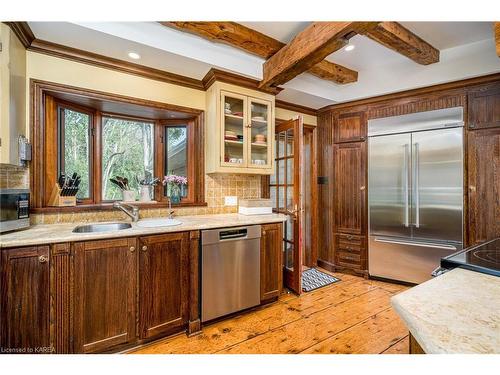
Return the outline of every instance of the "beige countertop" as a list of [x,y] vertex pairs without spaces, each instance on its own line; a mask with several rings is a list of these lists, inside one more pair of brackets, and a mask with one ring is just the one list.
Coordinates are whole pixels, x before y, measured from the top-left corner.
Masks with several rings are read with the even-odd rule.
[[75,223],[53,224],[37,225],[33,226],[28,229],[0,235],[0,248],[17,247],[44,244],[80,241],[109,238],[141,236],[145,235],[177,232],[241,226],[280,222],[286,221],[286,216],[279,214],[253,215],[227,214],[180,216],[175,218],[183,223],[180,225],[167,227],[145,228],[138,227],[136,223],[132,223],[132,228],[128,229],[109,232],[95,233],[73,233],[72,230],[78,225],[91,223]]
[[463,269],[457,268],[442,275],[392,297],[392,305],[405,323],[414,337],[426,353],[432,354],[445,353],[500,353],[500,277],[488,275]]

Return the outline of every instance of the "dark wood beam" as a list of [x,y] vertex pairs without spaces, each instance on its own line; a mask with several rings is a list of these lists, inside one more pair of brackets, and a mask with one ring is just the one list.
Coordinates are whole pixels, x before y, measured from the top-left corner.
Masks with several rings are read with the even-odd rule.
[[374,28],[366,30],[366,32],[360,33],[371,39],[403,55],[420,64],[427,65],[434,63],[439,62],[439,51],[424,40],[396,22],[382,22]]
[[348,42],[349,38],[359,33],[365,33],[367,30],[376,26],[378,22],[314,22],[301,32],[288,44],[282,48],[264,63],[264,68],[263,79],[261,82],[261,87],[268,86],[277,86],[286,82],[298,75],[310,69],[332,53],[345,46]]
[[[266,60],[278,52],[285,44],[264,34],[240,24],[233,22],[160,22],[162,25],[193,34],[215,42],[223,43],[266,59]],[[355,71],[335,63],[327,61],[321,61],[310,69],[308,72],[323,79],[332,81],[339,84],[351,83],[357,81],[358,73]]]
[[500,57],[500,22],[495,22],[494,27],[495,38],[496,48],[496,52],[498,57]]

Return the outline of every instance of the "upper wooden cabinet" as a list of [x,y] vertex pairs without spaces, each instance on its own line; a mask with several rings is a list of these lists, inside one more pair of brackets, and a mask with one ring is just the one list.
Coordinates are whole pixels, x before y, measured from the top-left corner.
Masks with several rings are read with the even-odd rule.
[[169,333],[186,325],[188,320],[189,269],[189,232],[184,232],[144,237],[139,237],[139,335],[142,340]]
[[468,134],[468,181],[469,185],[468,198],[468,245],[474,245],[500,236],[500,159],[500,128],[476,131],[470,131]]
[[472,91],[468,93],[468,127],[471,129],[478,129],[485,128],[500,127],[500,85],[496,85],[492,87],[490,86],[478,90]]
[[207,90],[206,153],[206,173],[234,173],[273,174],[274,126],[275,114],[274,105],[274,96],[257,91],[251,90],[220,82],[216,82]]
[[362,141],[366,139],[367,131],[367,123],[366,116],[365,112],[351,112],[349,113],[340,113],[335,115],[334,134],[334,142],[338,143],[345,142]]
[[18,146],[18,136],[26,134],[26,69],[26,49],[16,36],[6,24],[0,22],[0,39],[2,47],[0,53],[0,163],[7,164],[19,165]]
[[0,312],[1,310],[0,329],[1,334],[0,345],[6,354],[8,349],[13,352],[37,354],[36,349],[49,348],[50,343],[49,324],[50,299],[49,294],[49,246],[39,246],[4,250],[1,257],[1,276],[0,281],[1,289]]
[[366,142],[354,142],[350,143],[345,143],[335,144],[333,148],[334,170],[334,201],[335,231],[341,233],[348,233],[364,235],[366,230]]
[[126,344],[134,341],[136,336],[136,310],[137,300],[136,296],[137,264],[136,238],[114,239],[74,243],[74,351],[78,353],[88,353],[105,351],[122,344]]

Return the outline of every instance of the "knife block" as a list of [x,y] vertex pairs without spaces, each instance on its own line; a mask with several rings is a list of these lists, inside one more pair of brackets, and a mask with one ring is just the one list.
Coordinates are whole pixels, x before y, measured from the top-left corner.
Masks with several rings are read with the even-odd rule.
[[50,196],[48,203],[49,206],[54,207],[67,207],[76,206],[76,196],[62,196],[60,195],[62,190],[57,184],[55,184]]

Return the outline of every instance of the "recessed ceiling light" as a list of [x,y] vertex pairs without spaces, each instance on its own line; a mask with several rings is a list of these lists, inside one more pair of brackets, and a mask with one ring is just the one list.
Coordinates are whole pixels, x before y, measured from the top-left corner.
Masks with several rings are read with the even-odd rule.
[[128,55],[130,58],[135,59],[140,59],[141,57],[138,53],[134,52],[129,52]]
[[345,47],[344,50],[347,51],[351,51],[355,49],[355,46],[353,45],[349,45]]

